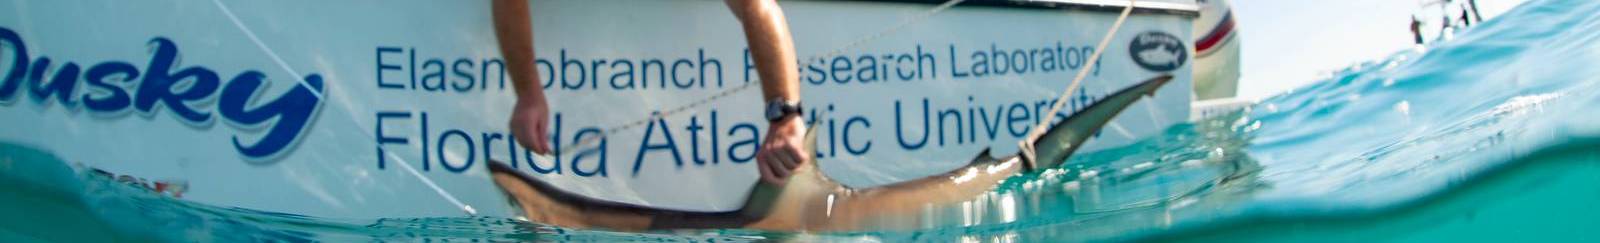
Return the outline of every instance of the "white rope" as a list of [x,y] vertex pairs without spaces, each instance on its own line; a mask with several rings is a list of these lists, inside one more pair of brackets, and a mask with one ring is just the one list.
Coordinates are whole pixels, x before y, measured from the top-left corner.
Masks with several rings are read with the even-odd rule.
[[401,158],[390,153],[385,150],[384,156],[390,156],[398,161],[398,164],[410,174],[414,176],[448,201],[470,215],[476,215],[476,212],[474,208],[461,202],[453,196],[447,191],[442,188],[429,179],[425,177]]
[[[1080,70],[1072,81],[1056,100],[1050,111],[1042,114],[1057,114],[1064,106],[1070,97],[1080,86],[1082,80],[1085,79],[1090,70],[1098,68],[1098,62],[1103,52],[1120,28],[1135,7],[1136,0],[1129,0],[1127,5],[1120,14],[1118,18],[1103,37],[1086,63],[1096,67],[1087,67]],[[1037,163],[1033,161],[1034,150],[1032,143],[1038,139],[1043,134],[1054,118],[1054,115],[1042,115],[1043,117],[1038,124],[1036,124],[1027,137],[1019,142],[1020,148],[1028,159],[1029,163]],[[1034,166],[1033,169],[1040,169]]]
[[[278,55],[269,47],[263,42],[226,7],[220,0],[212,0],[216,7],[240,30],[258,47],[282,68],[296,79],[302,87],[312,92],[320,101],[324,98],[321,92],[311,86]],[[469,215],[476,215],[475,209],[470,206],[463,203],[447,191],[440,187],[430,179],[421,174],[400,157],[394,155],[386,150],[379,150],[384,152],[383,156],[389,156],[395,158],[401,167],[434,191],[440,196],[455,206]],[[360,129],[364,132],[370,130]]]
[[243,24],[231,10],[218,0],[212,0],[216,7],[261,50],[265,53],[278,65],[303,87],[312,92],[312,94],[320,100],[323,96],[322,91],[314,88],[309,84],[304,81],[302,76],[291,68],[282,58],[255,35],[253,31]]

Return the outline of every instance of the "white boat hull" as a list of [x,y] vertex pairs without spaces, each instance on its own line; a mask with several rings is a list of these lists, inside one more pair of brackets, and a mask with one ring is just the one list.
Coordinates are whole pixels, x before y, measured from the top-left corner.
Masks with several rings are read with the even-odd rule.
[[[334,218],[399,217],[459,215],[459,211],[416,176],[426,177],[453,198],[470,205],[503,205],[505,198],[491,184],[483,167],[488,159],[507,161],[564,189],[604,200],[688,211],[725,211],[738,208],[757,176],[751,157],[764,130],[758,95],[753,89],[636,129],[623,130],[594,145],[557,156],[555,162],[531,162],[525,150],[512,143],[505,123],[514,98],[505,79],[485,1],[227,1],[89,2],[6,0],[0,27],[17,33],[0,50],[0,74],[23,73],[0,83],[21,87],[0,96],[0,142],[42,149],[72,162],[140,178],[187,181],[184,199],[219,205]],[[1067,8],[961,6],[895,30],[896,23],[931,9],[933,4],[845,1],[784,1],[801,58],[821,55],[869,35],[885,35],[816,62],[801,60],[804,97],[815,118],[823,120],[819,156],[825,173],[853,186],[881,185],[942,172],[961,164],[923,164],[916,161],[946,161],[990,148],[1006,154],[1079,70],[1095,67],[1084,62],[1117,13]],[[533,2],[533,12],[539,67],[554,110],[554,140],[560,147],[596,135],[598,131],[649,117],[652,112],[677,107],[754,80],[738,24],[719,1],[558,0]],[[1136,14],[1127,21],[1065,112],[1140,80],[1171,72],[1177,78],[1156,96],[1131,107],[1080,153],[1131,143],[1189,119],[1192,54],[1147,61],[1134,53],[1163,47],[1168,37],[1189,42],[1192,14]],[[505,208],[479,207],[484,215],[509,215]],[[73,83],[71,88],[53,89],[53,82]],[[64,72],[69,61],[78,67],[77,73]],[[47,66],[36,74],[28,66]]]

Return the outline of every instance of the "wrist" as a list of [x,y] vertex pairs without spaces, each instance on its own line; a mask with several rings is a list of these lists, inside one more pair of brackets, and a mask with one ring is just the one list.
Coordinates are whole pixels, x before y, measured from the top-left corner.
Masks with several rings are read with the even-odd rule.
[[801,115],[797,114],[790,114],[777,119],[769,120],[769,126],[789,126],[803,124]]
[[518,93],[516,97],[515,105],[519,107],[528,106],[541,105],[547,103],[544,96],[541,91],[536,90],[530,92],[522,93]]
[[776,123],[783,120],[802,116],[804,110],[801,105],[800,101],[794,99],[778,98],[773,98],[766,103],[764,117],[771,123]]
[[767,137],[768,139],[779,138],[786,138],[802,134],[806,127],[804,118],[798,115],[792,115],[780,119],[774,120],[768,122],[768,132]]

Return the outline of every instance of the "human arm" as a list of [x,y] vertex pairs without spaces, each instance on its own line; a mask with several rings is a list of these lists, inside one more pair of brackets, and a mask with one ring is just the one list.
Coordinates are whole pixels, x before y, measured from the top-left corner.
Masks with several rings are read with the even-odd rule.
[[495,32],[517,99],[508,125],[519,144],[540,154],[547,154],[551,152],[548,133],[549,109],[534,62],[533,38],[528,0],[494,0],[491,5]]
[[[759,105],[773,100],[800,101],[800,89],[794,44],[784,15],[778,4],[773,0],[724,0],[729,8],[740,21],[761,82],[763,98]],[[802,118],[798,115],[791,115],[775,121],[769,121],[769,130],[756,157],[762,181],[781,186],[792,172],[811,157],[803,148],[803,138],[806,128]]]

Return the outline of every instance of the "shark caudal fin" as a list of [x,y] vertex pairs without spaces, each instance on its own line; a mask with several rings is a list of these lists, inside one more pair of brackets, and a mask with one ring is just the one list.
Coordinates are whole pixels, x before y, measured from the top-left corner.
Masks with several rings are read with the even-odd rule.
[[1052,126],[1041,136],[1031,144],[1034,150],[1033,163],[1035,168],[1029,168],[1035,170],[1047,168],[1053,168],[1065,162],[1069,156],[1110,121],[1129,106],[1138,101],[1144,96],[1153,96],[1158,89],[1173,79],[1172,75],[1162,75],[1142,82],[1114,93],[1107,97],[1075,113],[1059,123]]

